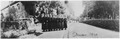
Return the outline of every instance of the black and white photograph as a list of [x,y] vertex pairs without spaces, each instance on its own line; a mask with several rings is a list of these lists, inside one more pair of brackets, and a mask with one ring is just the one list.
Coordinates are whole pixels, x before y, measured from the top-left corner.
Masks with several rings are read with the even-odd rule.
[[119,23],[120,18],[119,13],[119,0],[10,0],[6,1],[2,0],[3,1],[0,1],[0,33],[1,33],[0,35],[1,39],[34,39],[51,38],[60,38],[62,39],[67,38],[65,39],[74,38],[72,39],[77,38],[118,38],[120,37],[119,34],[120,33],[119,30],[120,23]]

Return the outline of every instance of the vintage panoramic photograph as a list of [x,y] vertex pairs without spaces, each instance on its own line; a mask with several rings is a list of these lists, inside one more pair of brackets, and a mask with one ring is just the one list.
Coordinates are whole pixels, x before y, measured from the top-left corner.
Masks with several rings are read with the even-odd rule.
[[37,38],[35,39],[46,38],[119,38],[119,28],[120,24],[119,22],[120,18],[119,13],[119,0],[83,0],[79,1],[61,0],[43,0],[23,1],[19,0],[15,1],[15,0],[13,1],[0,1],[0,25],[1,25],[0,29],[0,33],[1,39],[7,38],[14,39],[12,38],[19,39],[30,39]]

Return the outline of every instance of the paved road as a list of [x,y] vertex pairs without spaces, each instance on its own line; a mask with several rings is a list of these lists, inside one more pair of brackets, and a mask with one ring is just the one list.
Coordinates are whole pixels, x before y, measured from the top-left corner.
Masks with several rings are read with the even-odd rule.
[[38,36],[32,35],[28,36],[30,37],[31,36],[37,38],[116,38],[117,37],[118,39],[119,35],[119,32],[117,32],[113,31],[100,28],[92,26],[93,25],[90,25],[82,23],[68,23],[68,27],[67,30],[56,31],[46,32],[42,32],[44,33]]

